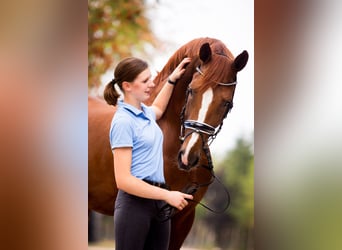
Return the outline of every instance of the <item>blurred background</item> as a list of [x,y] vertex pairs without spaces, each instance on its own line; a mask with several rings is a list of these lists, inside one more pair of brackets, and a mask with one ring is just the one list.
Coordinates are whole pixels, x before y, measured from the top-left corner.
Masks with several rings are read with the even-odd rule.
[[[182,2],[169,0],[152,0],[110,1],[88,0],[88,17],[88,45],[89,69],[88,74],[89,95],[97,96],[103,99],[103,88],[112,79],[115,66],[123,58],[129,56],[136,56],[148,61],[154,76],[160,71],[174,52],[184,44],[196,38],[203,37],[211,37],[221,40],[235,56],[244,50],[248,51],[250,56],[247,65],[238,75],[238,85],[234,98],[234,109],[229,114],[220,133],[210,147],[213,155],[215,172],[229,190],[232,198],[232,206],[223,214],[213,214],[202,207],[198,206],[196,219],[190,235],[184,245],[201,249],[253,249],[254,209],[254,132],[254,80],[253,76],[254,62],[253,1],[233,1],[221,0],[205,1],[187,0]],[[94,213],[89,231],[89,239],[90,245],[106,245],[113,246],[113,218]],[[227,201],[223,187],[214,182],[210,187],[203,201],[210,207],[221,209]]]
[[[342,2],[338,0],[313,1],[305,0],[288,1],[254,0],[254,53],[250,53],[254,58],[254,153],[254,248],[262,250],[304,250],[342,250],[342,153],[342,131],[341,64],[342,52],[341,45]],[[2,1],[0,12],[0,199],[0,249],[30,249],[35,250],[88,249],[87,194],[87,97],[90,92],[89,82],[89,1],[45,0]],[[234,46],[235,42],[246,28],[240,28],[239,35],[230,36],[233,29],[222,29],[222,36],[218,35],[236,56],[242,48],[250,51],[249,46]],[[229,157],[230,153],[240,143],[232,137],[242,137],[244,142],[250,143],[248,132],[228,133],[230,147],[224,149],[222,155]],[[240,83],[235,95],[248,93],[250,81],[241,79],[250,75],[252,58],[239,76]],[[195,10],[203,1],[197,2],[186,10],[203,18],[211,12],[221,13],[221,7],[213,5],[202,13]],[[236,105],[224,124],[225,128],[237,120],[238,108],[243,108],[249,99],[236,100]],[[149,47],[160,48],[174,37],[175,28],[163,42]],[[238,11],[234,9],[215,18],[227,19]],[[163,8],[168,2],[160,0],[148,3]],[[244,12],[230,23],[234,23],[250,16]],[[162,58],[160,63],[150,61],[150,65],[157,68],[165,62]],[[215,167],[219,168],[222,157],[215,156]],[[212,34],[202,26],[195,29],[205,32],[204,36]],[[250,8],[249,2],[241,0],[242,8]],[[178,8],[185,6],[187,1],[174,1],[179,3]],[[227,32],[230,39],[222,38]],[[169,15],[178,17],[178,12]]]

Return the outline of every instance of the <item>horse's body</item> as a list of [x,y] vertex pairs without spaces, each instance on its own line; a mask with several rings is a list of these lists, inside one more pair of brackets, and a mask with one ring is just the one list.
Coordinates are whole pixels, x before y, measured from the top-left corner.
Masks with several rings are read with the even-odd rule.
[[[203,146],[210,136],[206,135],[201,136],[202,140],[196,140],[193,134],[202,132],[192,132],[193,128],[184,128],[184,132],[190,132],[185,136],[182,145],[179,139],[183,118],[194,119],[196,111],[191,110],[198,102],[196,95],[204,91],[213,84],[216,86],[218,82],[236,81],[236,73],[244,67],[248,58],[247,52],[237,60],[220,40],[208,38],[198,38],[183,46],[175,53],[154,80],[156,87],[146,104],[151,104],[165,82],[167,78],[184,57],[191,57],[192,61],[187,67],[185,73],[178,82],[172,95],[168,106],[163,116],[158,122],[164,134],[164,172],[167,184],[174,190],[180,190],[187,191],[187,187],[194,183],[209,183],[212,177],[211,173],[205,168],[198,168],[197,166],[208,166],[207,154],[203,154]],[[88,155],[88,191],[89,209],[112,216],[114,212],[114,204],[117,192],[113,168],[113,159],[108,137],[110,123],[116,109],[97,99],[89,98],[88,103],[89,116]],[[190,203],[185,209],[175,215],[171,220],[172,225],[171,230],[170,250],[175,250],[180,248],[191,228],[194,220],[196,203]],[[217,89],[212,86],[216,104],[219,105],[222,98],[233,100],[235,85],[225,89]],[[218,118],[214,117],[206,119],[205,124],[209,123],[211,119],[213,126],[217,127],[225,118],[225,114],[219,114]],[[207,190],[207,185],[195,191],[194,199],[200,201]],[[223,55],[225,65],[221,65],[223,61],[215,66],[216,72],[210,72],[210,65]],[[196,93],[191,98],[186,94],[190,83]],[[196,70],[197,65],[201,65],[202,80]],[[216,112],[221,109],[218,107],[214,107]],[[205,74],[212,79],[206,80]],[[185,117],[180,117],[182,110]],[[211,45],[205,48],[204,43]],[[191,139],[191,143],[192,147],[188,146]],[[225,66],[224,70],[219,68]],[[219,92],[219,97],[215,96]]]

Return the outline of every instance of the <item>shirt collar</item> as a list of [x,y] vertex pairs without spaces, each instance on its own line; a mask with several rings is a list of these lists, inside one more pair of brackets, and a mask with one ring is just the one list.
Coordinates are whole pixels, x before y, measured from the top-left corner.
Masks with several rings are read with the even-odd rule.
[[131,112],[137,116],[141,115],[141,114],[145,116],[147,107],[145,104],[141,103],[142,110],[138,109],[135,107],[129,104],[124,102],[123,100],[119,100],[118,102],[119,106]]

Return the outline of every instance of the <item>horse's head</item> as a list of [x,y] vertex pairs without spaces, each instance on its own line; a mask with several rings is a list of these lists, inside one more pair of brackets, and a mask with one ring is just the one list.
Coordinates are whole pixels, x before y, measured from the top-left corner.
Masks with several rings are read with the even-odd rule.
[[234,59],[231,54],[222,49],[212,49],[208,43],[204,43],[200,48],[199,53],[199,60],[196,60],[197,65],[195,66],[196,70],[188,87],[185,104],[181,116],[181,121],[182,125],[181,134],[182,145],[179,154],[179,166],[183,169],[188,170],[197,165],[203,157],[203,153],[209,155],[209,150],[208,145],[216,136],[220,129],[227,114],[233,106],[233,101],[234,93],[237,82],[237,73],[244,68],[248,60],[248,53],[244,51]]

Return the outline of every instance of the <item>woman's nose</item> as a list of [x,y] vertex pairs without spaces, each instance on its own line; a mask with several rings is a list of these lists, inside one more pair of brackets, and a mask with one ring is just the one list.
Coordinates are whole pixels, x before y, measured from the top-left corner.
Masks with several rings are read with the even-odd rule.
[[155,87],[155,84],[152,79],[149,81],[149,87]]

